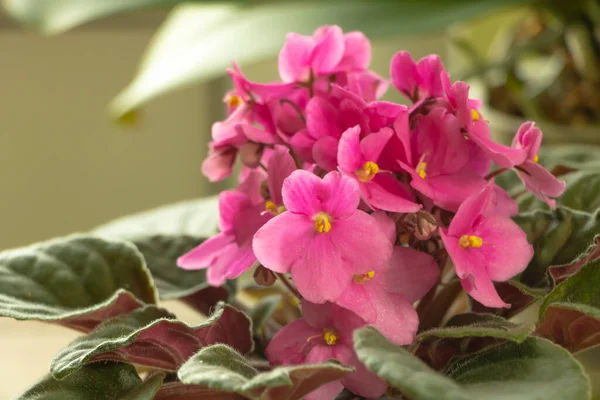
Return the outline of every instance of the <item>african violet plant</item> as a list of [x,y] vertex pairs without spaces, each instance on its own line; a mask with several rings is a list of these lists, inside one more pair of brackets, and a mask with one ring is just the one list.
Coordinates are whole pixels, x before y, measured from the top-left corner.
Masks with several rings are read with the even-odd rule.
[[[21,399],[378,399],[591,399],[590,371],[574,358],[600,342],[600,293],[599,213],[571,209],[573,194],[565,193],[566,202],[556,208],[556,199],[566,186],[540,164],[541,131],[531,122],[523,123],[510,147],[494,143],[477,100],[469,98],[469,86],[462,82],[452,83],[437,55],[415,61],[403,51],[391,60],[391,84],[412,103],[407,106],[379,100],[390,84],[369,69],[370,44],[361,32],[343,33],[338,26],[324,26],[308,37],[290,33],[278,58],[282,82],[261,85],[247,80],[236,65],[230,72],[234,87],[225,97],[228,119],[214,124],[209,155],[202,168],[206,176],[216,182],[232,174],[238,157],[242,165],[237,188],[219,194],[219,233],[209,238],[197,233],[211,231],[211,226],[176,230],[154,221],[154,230],[144,226],[119,232],[118,226],[3,253],[0,258],[0,313],[8,317],[57,323],[84,333],[54,358],[50,375],[22,395]],[[514,172],[528,191],[554,209],[519,214],[515,196],[535,204],[521,189],[506,191],[494,181]],[[159,300],[179,298],[208,317],[201,325],[190,326],[159,306]],[[194,203],[159,212],[160,218],[193,220],[203,210]],[[262,298],[256,303],[243,299],[242,291]],[[557,174],[576,169],[562,165],[552,169]],[[148,224],[152,215],[128,223]]]

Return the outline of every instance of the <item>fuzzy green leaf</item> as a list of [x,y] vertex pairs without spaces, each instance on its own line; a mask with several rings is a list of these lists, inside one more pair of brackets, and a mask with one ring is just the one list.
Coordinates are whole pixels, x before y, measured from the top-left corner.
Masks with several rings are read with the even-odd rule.
[[282,295],[271,295],[263,298],[257,303],[254,306],[249,312],[249,315],[253,322],[254,331],[256,332],[262,329],[263,325],[267,322],[272,315],[280,304],[282,300]]
[[22,320],[38,320],[54,322],[87,332],[105,319],[126,313],[147,303],[155,303],[157,299],[151,276],[139,251],[131,243],[88,236],[72,236],[0,253],[0,315]]
[[353,370],[334,362],[315,365],[303,365],[278,367],[268,372],[260,373],[254,368],[241,355],[225,345],[218,344],[202,349],[180,368],[178,375],[181,381],[186,384],[199,385],[227,392],[238,393],[251,400],[293,400],[300,399],[305,395],[324,384],[341,378]]
[[56,356],[51,365],[52,374],[59,379],[74,372],[89,362],[100,360],[124,361],[170,371],[175,371],[202,347],[216,343],[224,343],[243,353],[249,353],[253,347],[251,332],[251,322],[245,314],[228,305],[220,304],[211,317],[199,325],[192,327],[176,319],[165,310],[152,306],[136,310],[127,315],[115,318],[106,322],[88,335],[78,338]]
[[566,399],[587,400],[589,396],[589,383],[580,366],[565,350],[543,339],[529,338],[520,344],[509,342],[464,358],[448,367],[448,377],[433,370],[420,360],[402,348],[393,344],[373,328],[368,327],[357,330],[354,334],[355,347],[358,357],[371,371],[384,379],[392,386],[413,400],[478,400],[483,398],[494,400],[535,400],[539,399],[560,400]]
[[62,380],[57,380],[51,376],[47,376],[20,396],[17,400],[112,400],[116,399],[125,400],[152,400],[162,383],[163,375],[155,375],[142,382],[133,366],[126,364],[107,362],[90,364]]

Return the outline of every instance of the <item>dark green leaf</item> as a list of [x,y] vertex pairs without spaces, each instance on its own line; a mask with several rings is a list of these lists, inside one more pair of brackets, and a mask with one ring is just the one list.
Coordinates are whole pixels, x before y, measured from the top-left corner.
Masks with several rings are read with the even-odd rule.
[[[288,32],[309,34],[319,26],[329,24],[339,25],[346,31],[361,30],[372,39],[401,34],[413,34],[429,30],[439,30],[457,21],[470,18],[504,5],[529,2],[525,0],[470,0],[454,1],[440,0],[430,1],[425,4],[421,1],[353,1],[342,4],[337,0],[295,2],[289,1],[269,2],[248,7],[230,8],[223,6],[209,10],[203,6],[181,6],[175,9],[152,42],[137,75],[132,82],[111,104],[111,111],[115,118],[121,118],[161,94],[189,84],[223,75],[223,71],[230,66],[232,60],[244,64],[275,56],[281,48]],[[229,21],[239,21],[235,25]]]
[[573,169],[582,170],[598,170],[600,167],[600,147],[591,145],[573,144],[562,144],[554,146],[543,146],[540,150],[540,161],[549,171],[555,168],[559,165],[563,165]]
[[576,273],[554,288],[550,294],[546,297],[540,308],[540,322],[537,329],[538,334],[548,338],[573,352],[593,346],[600,343],[600,293],[598,289],[600,285],[600,260],[596,260],[585,265]]
[[589,398],[589,383],[581,367],[566,351],[546,340],[532,337],[519,344],[510,342],[462,359],[448,367],[448,377],[431,369],[421,361],[402,348],[391,343],[377,331],[368,327],[357,330],[354,335],[355,346],[359,359],[364,362],[368,369],[377,374],[412,400],[477,400],[481,399],[500,400],[561,400],[566,399],[585,400]]
[[263,326],[269,319],[280,304],[282,300],[282,295],[271,295],[261,299],[249,312],[249,315],[253,322],[253,326],[256,333],[261,330]]
[[224,392],[207,388],[206,386],[194,385],[186,385],[179,382],[164,383],[154,399],[155,400],[245,400],[245,397],[235,393]]
[[534,325],[512,323],[501,317],[489,314],[466,313],[454,316],[443,328],[432,329],[419,334],[411,346],[411,351],[416,354],[434,368],[439,370],[448,364],[451,358],[475,353],[481,350],[501,343],[507,340],[519,343],[525,340],[534,330]]
[[536,211],[516,216],[515,220],[526,233],[528,241],[533,244],[535,253],[533,259],[518,280],[529,287],[550,287],[550,281],[546,272],[550,266],[570,263],[587,250],[592,243],[596,235],[600,234],[600,210],[593,214],[577,211],[561,207],[553,211]]
[[152,280],[139,251],[131,243],[87,236],[72,236],[0,253],[0,315],[22,320],[39,320],[58,323],[85,331],[90,330],[103,320],[118,315],[126,313],[146,303],[155,303],[157,299]]
[[178,375],[182,383],[205,386],[213,389],[240,394],[249,399],[256,400],[292,400],[299,399],[324,384],[341,378],[353,370],[337,363],[332,362],[316,365],[303,365],[279,367],[268,372],[260,373],[250,365],[247,360],[230,348],[224,345],[216,345],[202,349],[180,368]]
[[548,272],[553,281],[554,285],[558,285],[570,276],[574,275],[577,272],[585,265],[600,258],[600,235],[595,237],[592,245],[588,249],[588,250],[575,260],[568,264],[557,266],[553,266],[549,268]]
[[124,400],[149,400],[153,399],[162,382],[163,375],[154,375],[146,381],[142,382],[133,366],[126,364],[107,362],[90,364],[71,375],[60,381],[48,376],[32,387],[19,397],[19,400],[113,400],[117,399]]
[[175,371],[196,352],[204,346],[216,343],[224,343],[243,353],[252,351],[251,321],[241,312],[230,306],[220,304],[211,317],[199,325],[192,328],[184,323],[176,320],[165,310],[152,306],[136,310],[127,315],[108,320],[88,335],[78,338],[58,354],[52,363],[51,370],[54,376],[60,379],[74,372],[87,363],[100,360],[124,361],[170,371]]

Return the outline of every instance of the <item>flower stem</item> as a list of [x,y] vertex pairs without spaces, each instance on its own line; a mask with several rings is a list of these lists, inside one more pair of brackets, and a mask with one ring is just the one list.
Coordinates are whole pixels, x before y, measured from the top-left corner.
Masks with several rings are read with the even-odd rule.
[[499,169],[487,175],[484,179],[487,181],[488,181],[497,176],[503,173],[509,169],[506,168],[501,168],[503,169]]
[[288,280],[282,273],[276,273],[276,275],[291,293],[300,300],[303,299],[301,295],[298,291]]

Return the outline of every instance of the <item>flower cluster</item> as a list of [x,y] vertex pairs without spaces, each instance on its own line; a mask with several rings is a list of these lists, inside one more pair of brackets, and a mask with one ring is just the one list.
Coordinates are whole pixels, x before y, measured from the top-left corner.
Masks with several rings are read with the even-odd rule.
[[317,363],[333,358],[356,367],[356,372],[309,395],[308,399],[333,399],[344,387],[364,397],[377,397],[385,391],[385,384],[359,364],[352,347],[352,331],[362,325],[372,325],[396,344],[409,344],[414,338],[420,321],[413,305],[436,285],[448,254],[454,266],[453,272],[471,298],[488,307],[510,307],[497,294],[492,281],[505,281],[524,270],[534,253],[523,232],[510,218],[518,212],[515,201],[494,182],[493,176],[514,169],[526,187],[553,207],[565,185],[537,163],[542,133],[531,121],[522,125],[510,147],[495,143],[477,100],[469,98],[469,86],[463,82],[452,83],[438,56],[432,55],[415,62],[407,52],[398,52],[390,62],[391,85],[413,104],[407,106],[380,100],[390,83],[370,70],[370,43],[360,32],[343,33],[338,26],[324,26],[309,36],[289,34],[279,56],[280,83],[260,84],[249,81],[236,65],[229,73],[235,88],[225,96],[228,118],[213,125],[209,156],[203,164],[203,173],[213,182],[231,175],[237,158],[242,165],[238,188],[220,194],[220,233],[179,259],[179,265],[186,269],[206,268],[210,285],[220,285],[259,264],[284,280],[288,273],[302,298],[302,318],[287,325],[275,335],[265,353],[273,364]]

